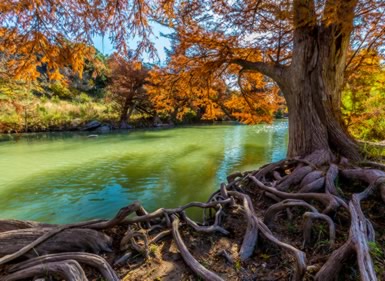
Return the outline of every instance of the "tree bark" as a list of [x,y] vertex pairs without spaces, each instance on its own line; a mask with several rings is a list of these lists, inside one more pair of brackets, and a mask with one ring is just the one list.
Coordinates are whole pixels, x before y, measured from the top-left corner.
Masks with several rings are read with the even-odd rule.
[[317,150],[321,150],[327,153],[333,152],[354,160],[360,159],[358,147],[346,130],[341,115],[341,91],[343,86],[347,52],[352,28],[352,15],[357,1],[347,1],[342,15],[328,15],[339,17],[342,23],[338,21],[330,23],[326,20],[320,20],[316,18],[313,1],[296,0],[294,4],[295,13],[295,25],[292,62],[288,70],[286,85],[282,89],[286,99],[289,111],[289,142],[288,157],[308,155]]
[[127,97],[123,106],[121,110],[119,121],[119,126],[121,129],[125,129],[129,126],[127,125],[128,119],[128,111],[130,107],[130,103],[131,99],[128,97]]
[[320,27],[310,27],[306,29],[302,28],[295,37],[296,41],[292,65],[287,68],[277,67],[275,71],[270,67],[268,72],[258,64],[249,63],[239,60],[232,61],[248,69],[256,70],[268,76],[277,82],[283,93],[288,107],[289,133],[288,157],[305,156],[318,150],[328,154],[331,159],[333,152],[352,160],[359,160],[361,157],[358,146],[345,129],[341,114],[341,91],[343,84],[344,67],[346,56],[347,43],[334,38],[337,31],[331,27],[324,28]]

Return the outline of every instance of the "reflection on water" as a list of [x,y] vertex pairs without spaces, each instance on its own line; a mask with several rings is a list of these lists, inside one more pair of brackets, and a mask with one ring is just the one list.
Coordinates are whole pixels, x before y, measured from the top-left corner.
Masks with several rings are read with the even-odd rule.
[[276,161],[285,157],[287,142],[287,122],[282,121],[269,125],[243,126],[199,126],[160,130],[147,130],[131,132],[121,132],[102,135],[96,138],[89,138],[83,134],[38,134],[18,139],[12,138],[0,142],[0,218],[9,218],[26,219],[57,223],[73,222],[93,218],[108,218],[114,215],[120,207],[124,206],[135,200],[140,200],[149,211],[161,207],[175,207],[191,201],[204,201],[225,180],[227,175],[232,172],[255,169],[266,162]]

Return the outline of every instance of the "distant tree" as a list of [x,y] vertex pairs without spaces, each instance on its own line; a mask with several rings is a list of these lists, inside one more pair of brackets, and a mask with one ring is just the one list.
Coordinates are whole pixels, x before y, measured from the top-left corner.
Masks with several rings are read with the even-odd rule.
[[115,53],[107,61],[110,73],[109,74],[109,84],[108,88],[110,92],[109,98],[116,104],[120,113],[119,124],[120,128],[126,128],[128,127],[127,123],[135,109],[138,108],[145,109],[149,104],[148,97],[144,89],[144,83],[145,85],[149,69],[141,63],[137,61],[131,61]]

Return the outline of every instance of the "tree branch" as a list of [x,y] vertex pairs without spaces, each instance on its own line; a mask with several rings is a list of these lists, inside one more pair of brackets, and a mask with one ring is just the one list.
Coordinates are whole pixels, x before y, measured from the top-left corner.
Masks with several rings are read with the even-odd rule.
[[285,67],[281,65],[275,65],[262,62],[254,62],[243,59],[235,59],[230,61],[230,63],[236,64],[240,65],[243,69],[244,70],[252,70],[257,71],[269,77],[275,81],[279,84],[281,84],[284,80],[285,75],[286,67]]

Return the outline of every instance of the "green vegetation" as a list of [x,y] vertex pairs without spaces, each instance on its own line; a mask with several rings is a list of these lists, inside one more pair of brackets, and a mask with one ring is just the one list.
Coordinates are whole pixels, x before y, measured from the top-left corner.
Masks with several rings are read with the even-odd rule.
[[234,269],[237,271],[239,271],[242,267],[241,261],[240,260],[236,260],[238,261],[235,261],[234,265]]
[[43,83],[39,82],[31,83],[0,80],[0,132],[10,133],[17,132],[51,131],[62,130],[73,130],[78,128],[88,122],[95,119],[103,122],[109,122],[117,120],[118,114],[112,110],[113,104],[105,102],[105,98],[93,95],[92,92],[84,92],[78,89],[69,87],[63,83]]
[[156,256],[160,250],[158,245],[154,244],[151,244],[149,247],[149,253],[154,256]]
[[370,253],[374,261],[374,267],[377,275],[382,277],[385,270],[384,268],[385,262],[385,252],[382,246],[378,244],[375,242],[368,242],[369,247],[370,249]]
[[81,74],[75,72],[71,69],[65,67],[60,70],[60,78],[52,79],[48,70],[43,67],[37,68],[40,75],[38,79],[30,80],[28,76],[17,79],[6,74],[7,67],[7,62],[5,59],[0,65],[3,71],[0,76],[0,133],[8,133],[46,131],[71,130],[78,129],[83,125],[88,122],[95,119],[101,122],[114,122],[117,118],[118,114],[112,109],[114,105],[113,101],[107,102],[108,91],[106,90],[108,75],[104,56],[96,52],[91,61],[84,60],[84,68]]
[[385,70],[381,62],[381,57],[374,53],[373,55],[365,59],[365,66],[349,75],[345,89],[342,94],[342,111],[346,123],[351,134],[357,139],[371,141],[385,141],[385,120],[384,116],[385,110]]

